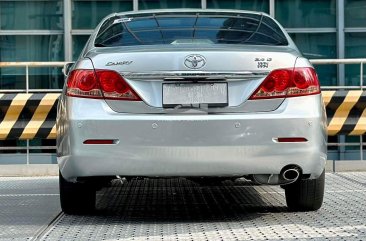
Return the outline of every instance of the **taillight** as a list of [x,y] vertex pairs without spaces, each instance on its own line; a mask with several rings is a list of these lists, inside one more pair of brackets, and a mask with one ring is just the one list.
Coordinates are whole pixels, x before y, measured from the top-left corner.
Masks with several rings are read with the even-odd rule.
[[122,77],[117,72],[109,70],[75,70],[70,73],[68,78],[67,85],[67,95],[69,96],[89,98],[98,98],[113,99],[135,101],[140,101],[141,99],[137,94]]
[[141,99],[136,93],[123,78],[121,75],[114,71],[108,70],[96,70],[96,74],[99,81],[100,86],[103,92],[104,98],[109,99],[115,99],[135,101],[140,101]]
[[69,74],[67,82],[67,93],[65,93],[69,96],[81,97],[90,98],[103,98],[101,91],[99,87],[98,82],[95,75],[94,70],[74,70]]
[[305,67],[296,68],[282,69],[273,70],[265,79],[262,83],[256,90],[249,99],[260,99],[279,98],[283,98],[300,96],[316,94],[320,94],[320,90],[319,81],[316,73],[313,68]]

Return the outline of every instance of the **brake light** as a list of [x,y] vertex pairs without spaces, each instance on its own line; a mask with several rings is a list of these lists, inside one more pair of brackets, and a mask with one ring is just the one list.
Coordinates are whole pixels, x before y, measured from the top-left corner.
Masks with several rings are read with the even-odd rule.
[[318,78],[316,73],[313,68],[305,67],[300,68],[280,69],[274,70],[268,75],[262,83],[256,90],[249,99],[260,99],[279,98],[283,98],[300,96],[311,95],[320,93],[320,87]]
[[98,98],[113,99],[135,101],[141,101],[141,98],[137,94],[122,77],[117,72],[109,70],[73,70],[70,74],[68,78],[67,85],[67,95],[69,96],[89,98],[93,98],[100,99]]
[[139,101],[141,100],[139,96],[137,94],[129,85],[123,78],[121,75],[114,71],[108,70],[96,70],[96,74],[100,84],[100,86],[103,92],[104,97],[107,99],[117,99],[122,100]]
[[69,96],[79,97],[92,98],[103,98],[101,91],[99,88],[94,71],[92,70],[74,70],[69,74],[67,82],[67,93],[65,93]]

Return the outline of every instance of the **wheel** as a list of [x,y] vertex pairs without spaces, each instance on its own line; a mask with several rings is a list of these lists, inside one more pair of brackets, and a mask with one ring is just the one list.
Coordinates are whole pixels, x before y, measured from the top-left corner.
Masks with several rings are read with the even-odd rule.
[[313,211],[317,210],[322,206],[324,194],[325,178],[325,169],[322,173],[318,178],[314,179],[309,179],[299,180],[294,183],[290,184],[284,186],[287,205],[290,210],[297,211]]
[[61,208],[64,213],[69,214],[86,214],[92,212],[95,208],[96,193],[96,189],[91,185],[87,183],[77,183],[69,182],[62,177],[61,173],[59,173],[59,184],[60,198]]

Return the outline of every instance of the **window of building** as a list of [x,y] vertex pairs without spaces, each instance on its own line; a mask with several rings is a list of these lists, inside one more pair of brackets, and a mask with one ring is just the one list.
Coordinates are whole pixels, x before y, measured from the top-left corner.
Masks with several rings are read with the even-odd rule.
[[0,30],[62,30],[64,26],[63,21],[63,1],[59,0],[45,0],[31,1],[25,0],[21,1],[8,1],[0,1]]
[[248,10],[259,11],[269,13],[269,1],[267,0],[249,0],[245,1],[239,0],[207,0],[207,8],[222,9],[239,9]]
[[166,0],[139,0],[138,4],[139,8],[139,10],[154,9],[173,8],[201,8],[201,1],[197,0],[182,0],[178,1]]
[[[366,56],[366,46],[365,42],[366,36],[366,32],[347,32],[349,33],[345,33],[345,40],[346,58],[365,58]],[[346,85],[355,86],[360,86],[360,64],[354,64],[350,65],[346,65],[345,70],[346,76],[345,74],[345,79]],[[364,63],[363,80],[363,85],[366,85],[366,80],[365,82],[366,76],[365,65]]]
[[[291,33],[290,35],[296,44],[299,49],[306,58],[311,59],[328,59],[337,58],[336,43],[336,33]],[[316,65],[315,67],[317,71],[321,85],[326,86],[331,86],[337,85],[337,65]]]
[[[23,62],[27,61],[32,62],[39,61],[43,62],[56,61],[64,61],[64,56],[63,35],[0,35],[0,62]],[[30,88],[39,89],[61,89],[63,84],[62,82],[63,76],[61,72],[60,73],[61,68],[29,68],[29,72]],[[0,89],[25,89],[25,67],[13,67],[11,68],[0,68]]]
[[133,0],[121,0],[123,1],[117,0],[107,0],[103,1],[101,0],[97,1],[73,0],[72,13],[72,28],[77,29],[94,29],[101,20],[108,15],[112,13],[127,11],[133,11]]
[[345,0],[345,27],[366,27],[366,1],[362,0]]
[[320,1],[316,0],[275,0],[275,10],[276,18],[284,27],[289,28],[309,28],[332,27],[336,27],[336,6],[334,0],[324,0]]
[[88,40],[90,36],[91,35],[74,35],[73,38],[72,48],[73,50],[73,61],[77,60],[80,54]]

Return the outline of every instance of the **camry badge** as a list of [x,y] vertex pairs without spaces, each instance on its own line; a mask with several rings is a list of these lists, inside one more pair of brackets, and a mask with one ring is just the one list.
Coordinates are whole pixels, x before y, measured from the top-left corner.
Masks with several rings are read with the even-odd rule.
[[193,55],[189,55],[185,58],[184,63],[185,66],[190,69],[199,69],[206,65],[206,59],[201,55],[195,54],[191,54]]
[[133,61],[119,61],[115,62],[110,62],[106,63],[105,67],[106,66],[110,66],[123,65],[129,65],[133,63]]

